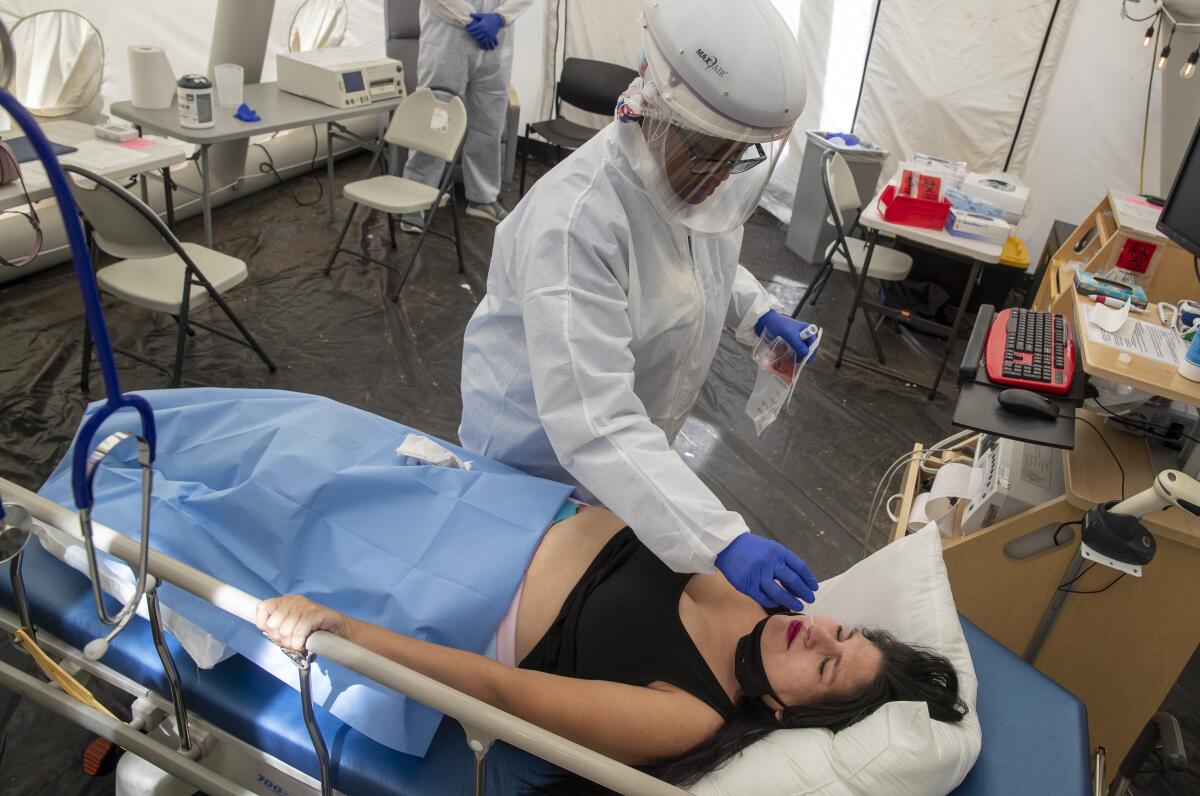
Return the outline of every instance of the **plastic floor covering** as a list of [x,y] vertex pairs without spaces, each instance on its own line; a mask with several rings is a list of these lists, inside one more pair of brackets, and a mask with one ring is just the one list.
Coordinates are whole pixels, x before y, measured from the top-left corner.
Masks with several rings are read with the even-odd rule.
[[[338,198],[336,219],[329,219],[326,201],[299,206],[317,197],[316,178],[306,177],[220,208],[214,214],[216,247],[248,262],[249,279],[227,295],[234,309],[279,366],[271,375],[250,351],[200,330],[188,343],[184,384],[288,389],[320,394],[456,441],[462,336],[467,320],[483,295],[494,226],[474,218],[462,220],[467,274],[458,274],[452,243],[430,235],[398,305],[389,301],[398,275],[341,254],[330,278],[321,272],[349,204]],[[825,343],[804,372],[790,409],[758,439],[744,410],[755,375],[748,353],[727,334],[693,413],[675,444],[680,453],[732,510],[740,511],[752,530],[777,538],[800,553],[820,578],[840,572],[862,557],[866,515],[877,481],[889,464],[919,440],[927,444],[951,434],[954,377],[944,379],[938,399],[927,401],[923,390],[849,365],[832,366],[852,288],[846,274],[835,274],[819,303],[803,316],[826,327]],[[38,487],[67,449],[87,401],[102,397],[99,373],[92,373],[90,393],[80,391],[82,309],[72,270],[65,265],[2,287],[0,297],[0,475],[32,488]],[[112,793],[112,779],[84,777],[78,768],[87,734],[0,691],[0,792],[10,795]],[[741,261],[790,307],[817,271],[784,248],[785,227],[761,210],[747,225]],[[106,298],[105,312],[114,342],[168,366],[173,362],[176,330],[172,320]],[[359,212],[346,243],[403,268],[416,237],[400,234],[396,251],[390,250],[384,216]],[[886,327],[880,333],[889,364],[927,382],[939,340],[894,334]],[[1193,757],[1200,757],[1200,666],[1194,661],[1166,704],[1185,724]],[[165,387],[168,377],[153,368],[117,356],[125,391]],[[1194,760],[1189,772],[1157,780],[1137,793],[1200,793],[1200,765]],[[367,161],[361,155],[338,165],[339,182],[357,178]],[[871,347],[860,315],[848,348],[866,354]],[[179,225],[181,239],[202,242],[202,223],[196,217]],[[194,314],[198,320],[225,327],[215,307]],[[868,546],[873,549],[885,539],[887,519],[882,517]],[[514,183],[500,198],[509,208],[518,201]],[[22,654],[6,647],[0,657],[17,662]],[[443,212],[434,227],[450,230],[450,218]]]

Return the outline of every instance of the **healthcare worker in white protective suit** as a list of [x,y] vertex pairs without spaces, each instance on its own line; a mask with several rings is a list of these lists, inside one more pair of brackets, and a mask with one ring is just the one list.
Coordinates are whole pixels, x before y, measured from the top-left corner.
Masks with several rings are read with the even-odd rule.
[[[508,107],[508,89],[512,66],[512,23],[532,4],[533,0],[422,0],[420,11],[420,32],[418,66],[418,86],[448,91],[463,98],[468,113],[468,129],[463,147],[462,164],[467,201],[466,214],[494,222],[501,220],[508,214],[498,202],[502,170],[501,136]],[[404,177],[436,187],[443,173],[445,161],[414,151],[406,163]],[[407,232],[420,232],[421,214],[405,214],[400,227]]]
[[767,330],[786,339],[801,360],[807,353],[803,322],[792,320],[738,261],[744,222],[754,210],[807,94],[799,45],[769,0],[648,0],[645,10],[643,74],[620,99],[616,120],[539,181],[497,231],[485,297],[466,328],[462,374],[463,410],[460,437],[464,447],[537,475],[575,484],[583,498],[598,501],[620,516],[658,557],[677,572],[722,572],[735,587],[764,604],[800,610],[818,584],[804,563],[776,541],[752,534],[741,516],[728,510],[671,448],[707,375],[725,325],[747,346]]

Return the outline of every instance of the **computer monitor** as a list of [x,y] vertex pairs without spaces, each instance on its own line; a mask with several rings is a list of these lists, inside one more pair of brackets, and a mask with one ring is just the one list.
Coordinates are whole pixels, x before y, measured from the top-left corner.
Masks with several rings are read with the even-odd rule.
[[1174,181],[1157,224],[1158,229],[1183,248],[1195,256],[1200,257],[1200,124],[1198,124]]

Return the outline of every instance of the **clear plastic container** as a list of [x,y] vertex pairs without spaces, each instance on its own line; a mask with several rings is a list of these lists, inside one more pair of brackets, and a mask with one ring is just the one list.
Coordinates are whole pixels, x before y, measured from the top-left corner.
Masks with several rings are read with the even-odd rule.
[[219,105],[225,108],[236,108],[243,103],[243,91],[244,71],[242,66],[238,64],[227,63],[214,66],[214,73]]

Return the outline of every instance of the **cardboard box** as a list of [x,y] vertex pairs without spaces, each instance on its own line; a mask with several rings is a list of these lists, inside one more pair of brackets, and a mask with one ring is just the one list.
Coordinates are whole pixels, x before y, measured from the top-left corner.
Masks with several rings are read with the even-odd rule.
[[1004,220],[1013,225],[1019,223],[1024,214],[1029,195],[1029,190],[1016,175],[1005,173],[996,173],[984,174],[972,172],[967,174],[959,190],[973,200],[985,202],[1000,208],[1004,211]]
[[946,222],[946,231],[953,235],[1003,246],[1011,234],[1012,226],[1004,220],[992,218],[951,208],[949,216]]

